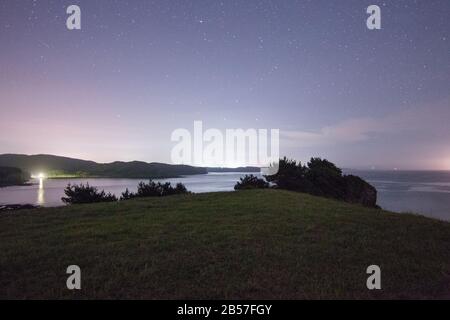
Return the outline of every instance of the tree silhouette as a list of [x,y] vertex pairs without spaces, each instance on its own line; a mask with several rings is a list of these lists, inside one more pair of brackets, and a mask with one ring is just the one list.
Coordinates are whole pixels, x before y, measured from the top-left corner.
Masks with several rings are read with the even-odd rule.
[[64,191],[66,197],[62,197],[61,199],[64,203],[69,204],[95,203],[100,202],[110,202],[117,201],[117,197],[110,193],[106,194],[104,190],[100,191],[95,187],[91,187],[88,183],[85,186],[84,184],[74,185],[68,184]]

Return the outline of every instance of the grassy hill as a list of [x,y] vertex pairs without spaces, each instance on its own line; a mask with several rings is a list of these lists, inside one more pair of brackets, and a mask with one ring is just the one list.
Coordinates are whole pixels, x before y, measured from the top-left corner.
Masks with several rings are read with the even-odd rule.
[[70,158],[51,155],[31,155],[9,154],[2,154],[0,157],[0,166],[11,166],[19,168],[32,174],[43,172],[49,177],[64,177],[71,176],[94,177],[127,178],[163,178],[176,177],[182,175],[203,174],[207,172],[205,168],[194,167],[185,165],[174,165],[159,163],[149,163],[138,161],[126,162],[98,163],[91,161]]
[[[334,298],[450,298],[450,224],[419,216],[391,213],[297,193],[277,190],[256,190],[237,192],[204,194],[132,200],[123,202],[28,210],[0,216],[0,298],[141,298],[162,299],[185,298],[197,299],[204,298],[271,298],[275,299]],[[72,264],[80,265],[82,272],[82,291],[73,292],[66,289],[66,267]],[[373,264],[380,265],[382,272],[382,291],[369,291],[366,287],[366,267]]]

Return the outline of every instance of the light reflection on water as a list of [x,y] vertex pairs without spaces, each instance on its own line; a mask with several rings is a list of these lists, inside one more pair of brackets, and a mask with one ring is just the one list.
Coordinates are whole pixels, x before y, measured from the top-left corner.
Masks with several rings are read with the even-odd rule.
[[41,206],[45,205],[45,194],[44,183],[43,178],[40,178],[39,181],[39,187],[37,193],[37,204]]

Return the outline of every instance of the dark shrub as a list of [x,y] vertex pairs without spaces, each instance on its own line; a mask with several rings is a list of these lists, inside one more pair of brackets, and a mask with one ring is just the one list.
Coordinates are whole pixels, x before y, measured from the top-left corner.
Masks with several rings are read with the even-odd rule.
[[312,158],[305,167],[299,161],[298,163],[294,160],[290,160],[286,158],[280,159],[278,172],[274,175],[266,176],[267,181],[274,183],[277,188],[307,193],[314,195],[337,199],[372,207],[376,206],[377,193],[375,188],[359,177],[342,175],[342,170],[338,168],[332,163],[325,159]]
[[325,159],[313,158],[308,162],[305,176],[308,182],[308,192],[314,195],[339,199],[343,199],[345,195],[345,182],[342,178],[342,171],[332,163]]
[[344,175],[345,185],[345,201],[355,203],[359,203],[365,206],[376,207],[377,191],[374,187],[359,177],[352,175]]
[[129,192],[128,188],[123,194],[122,192],[121,200],[126,200],[138,197],[157,197],[173,195],[190,193],[185,186],[181,183],[177,183],[173,188],[170,182],[163,183],[157,182],[151,180],[147,183],[141,181],[138,185],[138,189],[136,193]]
[[190,193],[187,189],[184,184],[180,183],[179,184],[178,182],[173,190],[174,194],[185,194]]
[[99,192],[96,187],[92,187],[87,183],[86,185],[82,184],[78,185],[73,185],[69,184],[64,191],[67,197],[62,197],[61,199],[64,203],[69,204],[94,203],[101,202],[110,202],[117,201],[117,197],[110,193],[106,194],[104,190]]
[[264,180],[253,175],[246,175],[242,178],[241,176],[239,183],[238,181],[234,187],[235,190],[237,190],[254,189],[267,188],[269,187],[269,183]]
[[294,160],[290,160],[285,157],[279,161],[279,169],[276,175],[265,176],[266,180],[273,183],[277,188],[291,190],[302,192],[309,192],[311,188],[309,182],[306,178],[307,168],[300,163],[302,162],[297,162]]
[[159,182],[157,183],[151,180],[150,179],[149,183],[141,182],[138,184],[138,188],[136,196],[139,197],[157,197],[162,196],[163,192],[163,185]]
[[121,194],[120,200],[128,200],[136,197],[136,194],[135,194],[131,192],[130,192],[128,188],[126,188],[126,191],[122,193],[122,196]]

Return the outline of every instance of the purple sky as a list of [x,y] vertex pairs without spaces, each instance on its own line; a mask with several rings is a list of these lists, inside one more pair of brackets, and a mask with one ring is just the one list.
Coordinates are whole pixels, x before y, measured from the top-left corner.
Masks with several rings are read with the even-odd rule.
[[[1,0],[0,8],[0,153],[49,153],[106,162],[117,160],[137,160],[170,162],[171,132],[178,128],[193,129],[193,120],[202,120],[205,128],[279,128],[281,132],[281,154],[303,160],[311,156],[325,157],[343,167],[391,169],[450,169],[450,0],[400,1],[353,0],[335,1],[254,1],[250,0],[122,1],[105,0],[65,1]],[[66,8],[72,4],[80,5],[82,14],[82,31],[69,31],[66,27]],[[371,31],[366,28],[366,8],[373,3],[382,8],[382,30]]]

